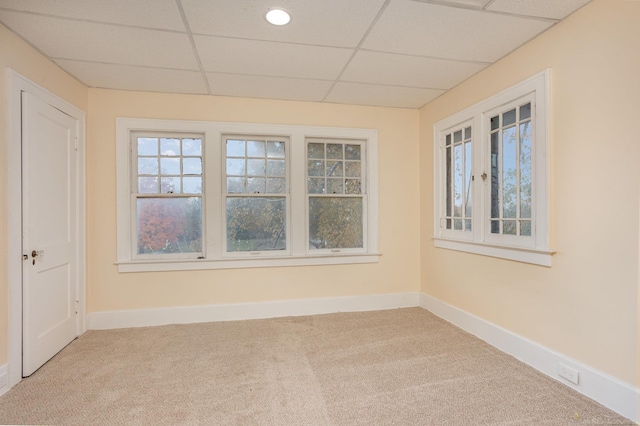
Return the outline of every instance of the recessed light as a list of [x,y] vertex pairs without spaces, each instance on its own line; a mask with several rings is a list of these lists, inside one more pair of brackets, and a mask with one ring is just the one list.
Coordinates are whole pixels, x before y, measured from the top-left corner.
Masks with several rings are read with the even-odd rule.
[[285,11],[281,9],[270,9],[266,14],[266,18],[268,22],[274,25],[280,26],[288,24],[290,21],[290,15]]

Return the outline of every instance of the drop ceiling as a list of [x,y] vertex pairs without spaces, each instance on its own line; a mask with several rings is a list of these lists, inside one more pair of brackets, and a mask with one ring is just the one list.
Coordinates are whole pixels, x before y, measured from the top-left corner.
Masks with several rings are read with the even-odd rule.
[[[535,37],[586,4],[589,0],[91,0],[0,0],[0,22],[88,87],[142,91],[263,98],[409,108],[419,108]],[[264,14],[274,6],[287,10],[292,18],[289,25],[277,27],[266,22]]]

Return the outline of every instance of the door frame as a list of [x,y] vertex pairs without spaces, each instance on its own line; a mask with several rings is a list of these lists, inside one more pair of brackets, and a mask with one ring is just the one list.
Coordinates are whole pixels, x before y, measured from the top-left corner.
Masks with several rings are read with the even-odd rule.
[[7,338],[8,354],[8,388],[13,387],[22,380],[22,350],[23,298],[22,289],[23,285],[22,208],[22,111],[21,92],[28,92],[68,115],[76,119],[78,140],[77,183],[76,192],[78,197],[76,222],[77,254],[76,264],[77,272],[77,297],[79,301],[79,309],[77,317],[77,330],[79,335],[86,331],[86,165],[85,124],[86,116],[85,112],[26,78],[13,70],[8,69],[9,83],[9,137],[7,149],[7,207],[7,245],[8,313],[8,334]]

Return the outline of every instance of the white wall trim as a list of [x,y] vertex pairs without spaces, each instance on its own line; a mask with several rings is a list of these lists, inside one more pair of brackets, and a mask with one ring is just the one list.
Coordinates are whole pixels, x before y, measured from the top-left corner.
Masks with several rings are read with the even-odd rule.
[[310,315],[343,312],[353,312],[392,309],[418,306],[420,300],[419,293],[415,292],[405,293],[310,299],[305,299],[252,303],[228,304],[185,307],[177,307],[135,310],[95,312],[88,315],[88,328],[94,330],[180,324],[220,321],[224,321]]
[[8,374],[9,370],[7,364],[5,364],[0,366],[0,396],[7,392],[9,389],[9,385]]
[[21,92],[28,92],[76,119],[77,127],[79,158],[78,171],[78,190],[81,198],[78,203],[77,244],[79,254],[77,265],[78,288],[77,293],[79,301],[78,333],[82,334],[86,329],[85,319],[86,293],[86,226],[85,191],[86,173],[85,164],[86,114],[82,110],[16,72],[10,69],[7,73],[8,98],[9,106],[7,160],[7,205],[14,207],[7,210],[7,245],[8,317],[7,357],[8,389],[22,381],[22,223],[22,148],[21,137],[22,117]]
[[[420,293],[420,306],[460,328],[480,338],[500,350],[511,355],[539,371],[603,405],[619,414],[640,423],[640,389],[589,366],[520,336],[478,317],[424,293]],[[577,386],[558,376],[558,367],[559,361],[579,372],[579,381]]]

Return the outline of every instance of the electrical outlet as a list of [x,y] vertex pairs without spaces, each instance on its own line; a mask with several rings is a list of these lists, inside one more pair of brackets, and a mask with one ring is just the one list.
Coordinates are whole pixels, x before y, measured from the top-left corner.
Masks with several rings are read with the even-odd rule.
[[559,376],[577,385],[579,381],[579,372],[576,370],[564,364],[560,363],[559,362],[559,367],[558,372]]

